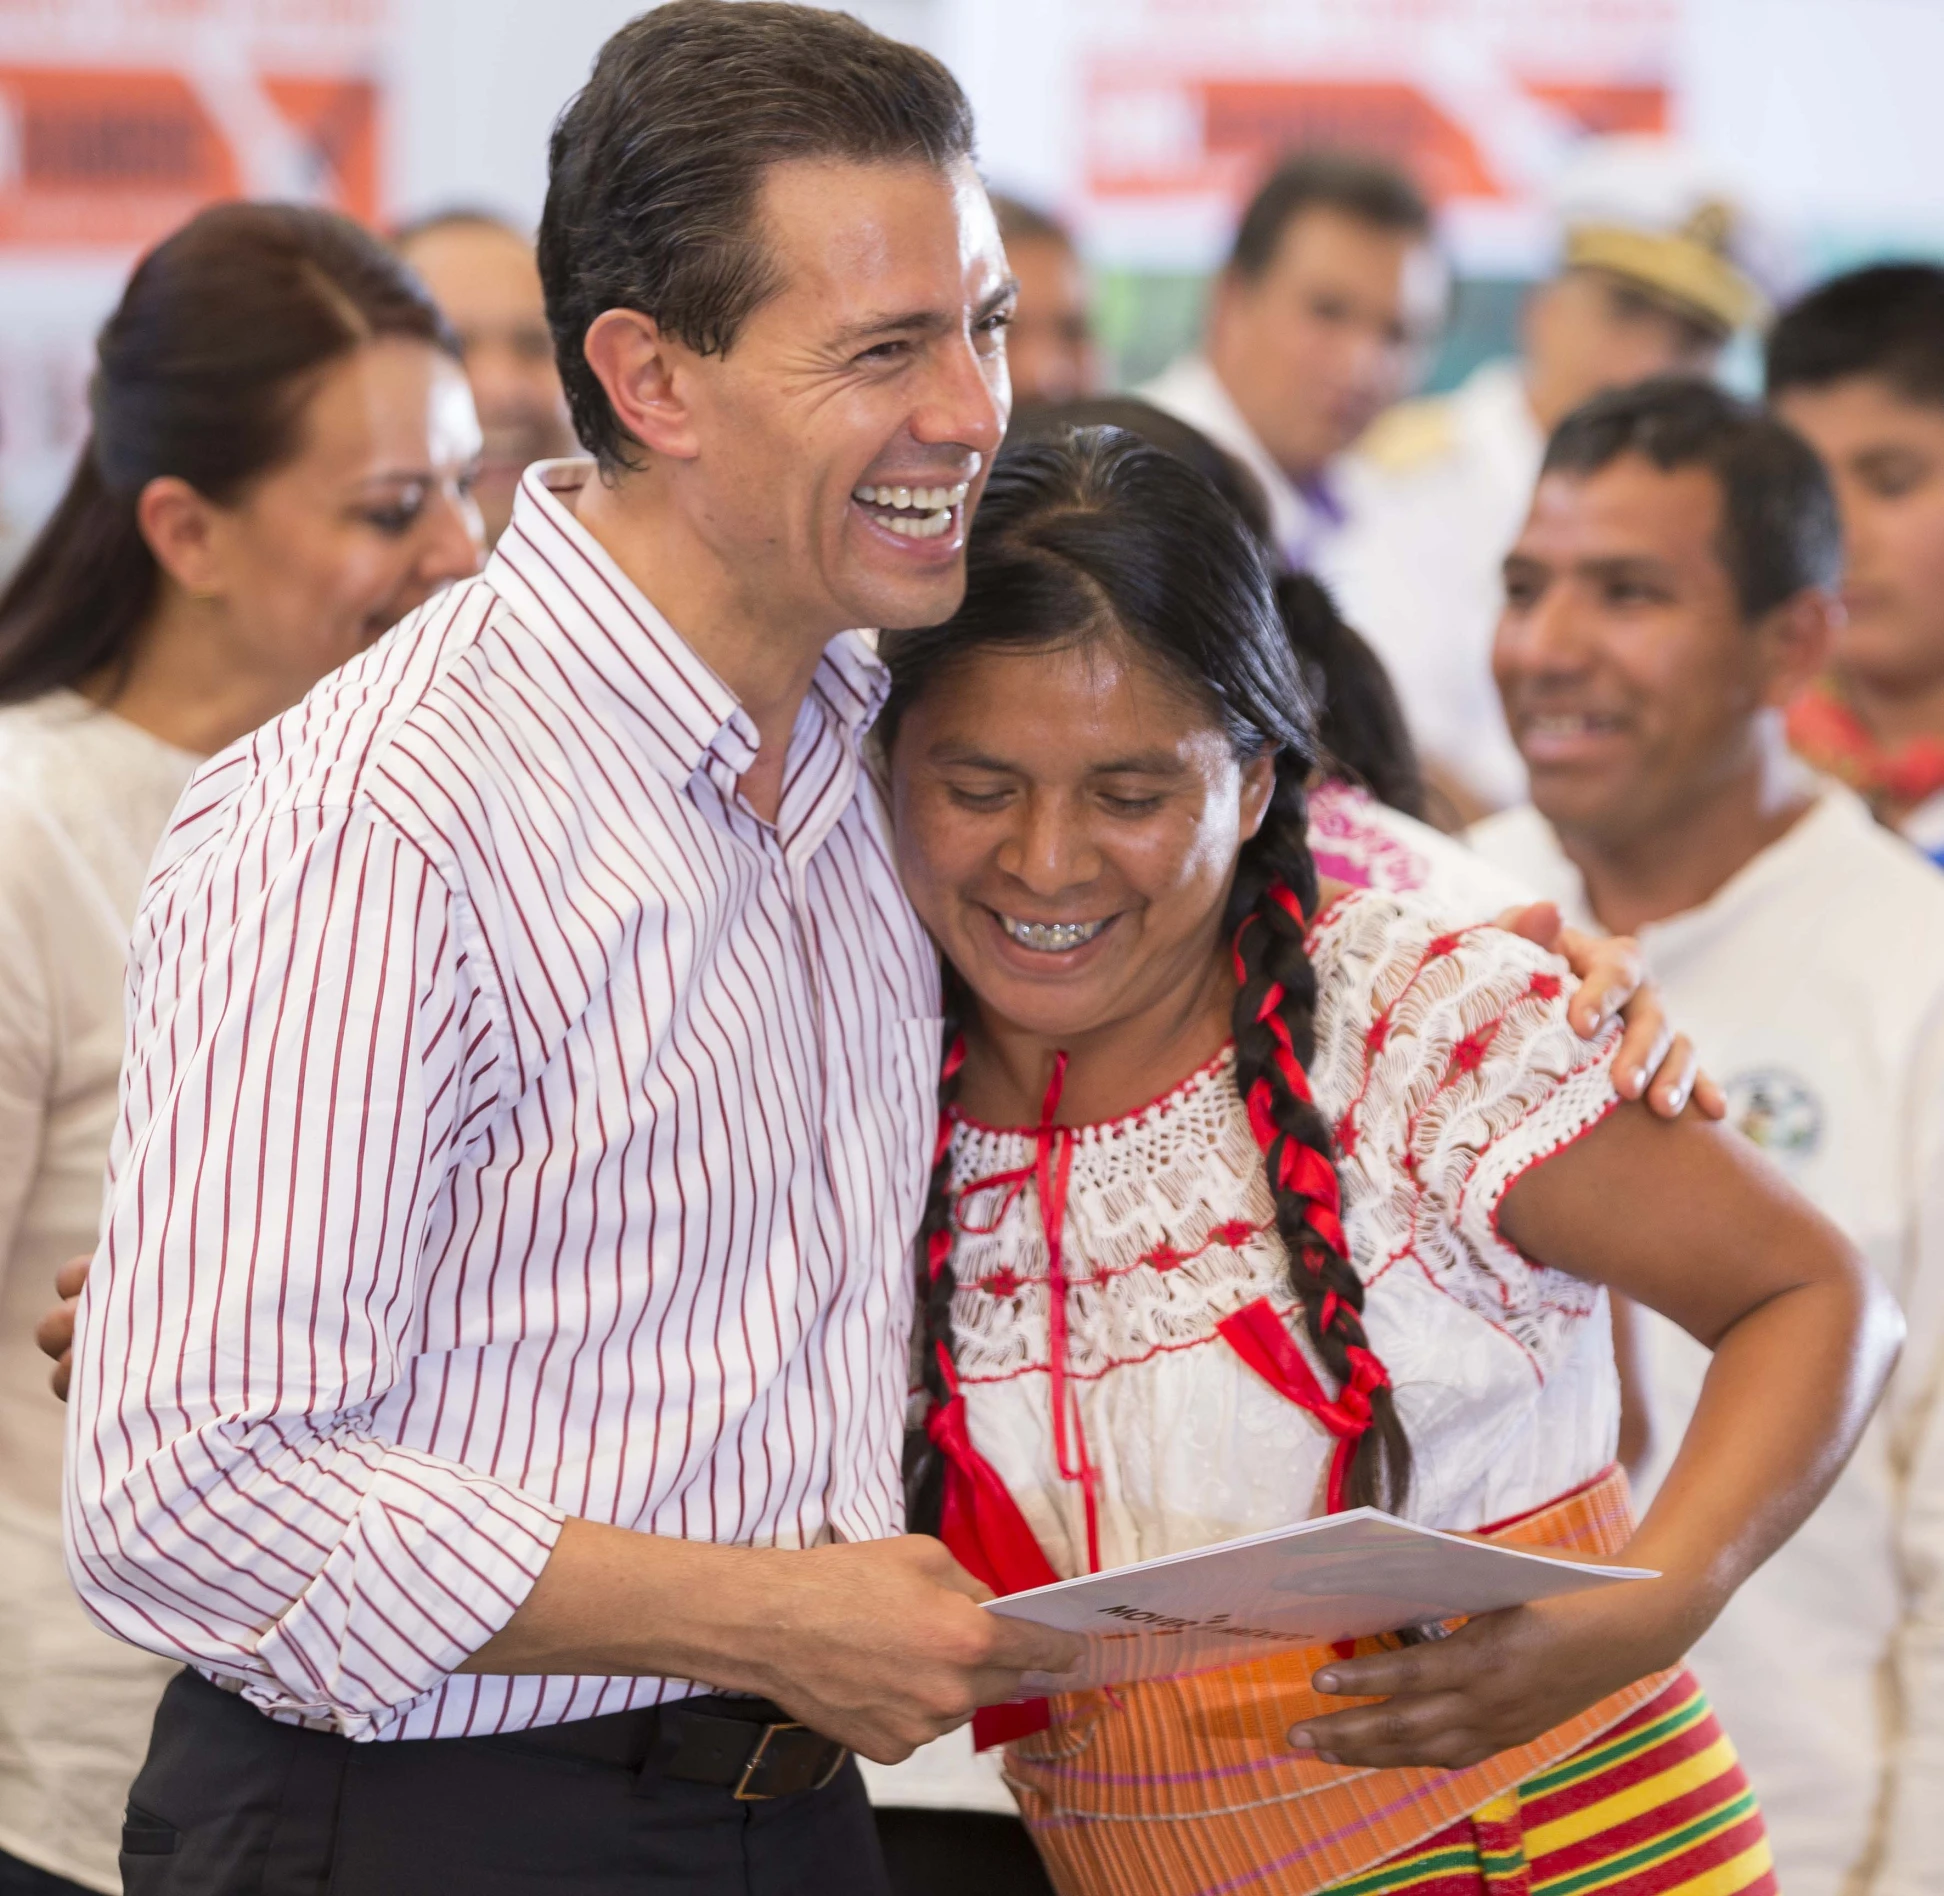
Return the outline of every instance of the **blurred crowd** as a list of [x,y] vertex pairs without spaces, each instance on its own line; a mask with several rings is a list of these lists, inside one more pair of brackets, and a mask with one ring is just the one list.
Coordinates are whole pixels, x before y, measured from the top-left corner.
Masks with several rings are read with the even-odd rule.
[[[1016,434],[1105,420],[1200,461],[1259,530],[1330,723],[1342,848],[1404,887],[1457,846],[1589,930],[1629,934],[1728,1098],[1729,1119],[1865,1250],[1904,1302],[1913,1337],[1898,1389],[1827,1504],[1708,1634],[1695,1663],[1743,1750],[1791,1896],[1840,1896],[1898,1857],[1896,1784],[1944,1792],[1944,1469],[1926,1463],[1944,1300],[1944,418],[1944,267],[1889,261],[1832,279],[1778,308],[1741,206],[1704,164],[1667,140],[1594,141],[1559,182],[1557,269],[1526,296],[1516,356],[1485,362],[1449,393],[1418,394],[1453,296],[1435,214],[1415,181],[1381,157],[1335,150],[1292,153],[1243,207],[1196,346],[1136,391],[1109,391],[1083,255],[1049,210],[994,195],[1019,302],[1007,334]],[[121,967],[147,861],[190,775],[490,553],[528,465],[578,452],[529,234],[488,209],[452,208],[376,238],[318,211],[234,205],[205,213],[140,264],[99,346],[92,463],[0,595],[0,1571],[0,1890],[119,1889],[120,1808],[167,1665],[99,1634],[69,1595],[59,1543],[60,1419],[31,1342],[56,1269],[93,1244],[122,1052]],[[1704,1352],[1658,1317],[1617,1314],[1632,1472],[1650,1492],[1695,1400]],[[880,1802],[1003,1811],[995,1778],[886,1773]],[[1737,340],[1760,348],[1764,398],[1744,402],[1711,379]]]

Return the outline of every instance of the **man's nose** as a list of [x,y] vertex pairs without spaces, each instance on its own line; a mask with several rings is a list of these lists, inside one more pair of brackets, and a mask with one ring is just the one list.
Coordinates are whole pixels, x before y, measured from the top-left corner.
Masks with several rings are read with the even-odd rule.
[[915,440],[929,446],[957,446],[969,449],[989,460],[1003,439],[1010,410],[1010,388],[1003,357],[994,368],[993,358],[981,356],[969,337],[960,336],[934,351],[920,405],[909,424]]
[[1554,676],[1576,672],[1586,665],[1591,651],[1584,616],[1567,587],[1555,585],[1549,587],[1531,604],[1507,613],[1501,625],[1498,643],[1501,661],[1509,661],[1512,668],[1529,675]]

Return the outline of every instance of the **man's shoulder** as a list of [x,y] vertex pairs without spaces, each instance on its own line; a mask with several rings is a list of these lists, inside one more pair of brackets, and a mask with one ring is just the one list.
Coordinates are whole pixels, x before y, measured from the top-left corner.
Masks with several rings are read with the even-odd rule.
[[1814,814],[1818,827],[1816,856],[1827,879],[1822,899],[1814,904],[1815,931],[1845,954],[1863,956],[1878,964],[1901,964],[1944,994],[1944,872],[1906,839],[1875,821],[1859,798],[1845,789],[1831,788],[1824,807]]
[[[487,663],[481,645],[506,618],[506,607],[482,580],[457,584],[407,617],[363,653],[321,681],[298,704],[210,759],[192,779],[155,865],[158,878],[182,860],[245,832],[285,822],[302,811],[336,820],[378,817],[419,842],[453,811],[428,806],[426,783],[438,785],[437,798],[455,806],[472,800],[490,747],[479,721],[476,683]],[[444,754],[448,767],[436,773],[415,772],[413,794],[399,794],[398,755],[429,750]]]

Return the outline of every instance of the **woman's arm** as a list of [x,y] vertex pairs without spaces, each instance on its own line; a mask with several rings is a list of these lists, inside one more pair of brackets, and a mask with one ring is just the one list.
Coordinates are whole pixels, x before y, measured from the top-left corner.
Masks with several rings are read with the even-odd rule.
[[1316,1675],[1317,1690],[1386,1702],[1309,1721],[1291,1732],[1291,1744],[1339,1762],[1369,1765],[1465,1765],[1529,1740],[1640,1676],[1678,1662],[1742,1582],[1810,1513],[1842,1468],[1885,1384],[1902,1336],[1897,1307],[1840,1233],[1737,1137],[1689,1116],[1659,1123],[1637,1106],[1621,1106],[1599,1127],[1518,1179],[1501,1202],[1500,1229],[1525,1253],[1661,1311],[1715,1352],[1681,1451],[1623,1558],[1662,1577],[1478,1617],[1446,1641],[1333,1665]]

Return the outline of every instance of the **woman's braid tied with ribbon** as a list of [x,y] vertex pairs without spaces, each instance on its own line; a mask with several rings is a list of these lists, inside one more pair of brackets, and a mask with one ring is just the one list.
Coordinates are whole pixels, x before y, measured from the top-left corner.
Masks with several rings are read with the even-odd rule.
[[[1233,925],[1235,1080],[1265,1162],[1293,1290],[1302,1307],[1305,1334],[1338,1387],[1334,1401],[1317,1392],[1302,1401],[1339,1438],[1328,1485],[1329,1509],[1368,1504],[1396,1507],[1408,1486],[1410,1455],[1384,1365],[1372,1351],[1363,1327],[1364,1285],[1349,1259],[1331,1129],[1314,1102],[1305,1067],[1313,1056],[1317,979],[1307,951],[1305,917],[1317,904],[1316,874],[1307,837],[1306,773],[1286,750],[1278,759],[1275,788],[1262,828],[1241,853],[1228,914]],[[1225,1335],[1248,1355],[1243,1337],[1225,1325]]]

